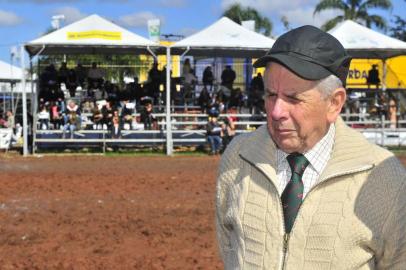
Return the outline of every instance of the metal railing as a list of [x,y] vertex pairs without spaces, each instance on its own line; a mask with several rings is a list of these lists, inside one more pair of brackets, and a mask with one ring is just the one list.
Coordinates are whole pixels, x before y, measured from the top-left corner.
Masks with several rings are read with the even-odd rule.
[[[108,146],[126,146],[133,147],[149,145],[155,146],[160,145],[164,146],[166,141],[166,127],[165,114],[159,113],[154,115],[158,120],[158,130],[122,130],[121,134],[121,138],[116,139],[110,138],[108,130],[78,130],[74,132],[73,137],[67,139],[62,136],[63,130],[41,130],[37,129],[34,139],[34,149],[52,147],[57,145],[60,147],[68,147],[75,145],[78,147],[85,145],[90,146],[102,147],[104,152]],[[358,121],[350,120],[346,121],[347,124],[354,127],[362,133],[371,142],[382,145],[389,145],[406,146],[406,119],[396,122],[397,128],[391,128],[392,123],[384,118],[376,119],[371,119],[371,115],[361,114],[341,114],[344,119],[354,118],[363,119]],[[171,117],[171,123],[172,141],[174,146],[189,145],[200,145],[206,143],[206,136],[207,114],[191,113],[174,113],[170,115]],[[235,125],[237,134],[250,132],[259,126],[266,124],[265,115],[237,114],[222,114],[219,116],[220,122],[227,116],[236,117]],[[134,114],[135,118],[140,114]]]

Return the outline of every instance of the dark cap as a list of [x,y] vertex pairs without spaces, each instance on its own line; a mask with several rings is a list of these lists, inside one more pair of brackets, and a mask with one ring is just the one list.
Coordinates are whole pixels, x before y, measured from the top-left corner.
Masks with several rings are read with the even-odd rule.
[[264,67],[270,61],[276,62],[284,66],[300,77],[309,80],[320,80],[332,74],[337,76],[345,86],[351,58],[346,52],[344,48],[336,38],[314,26],[307,25],[292,30],[280,36],[266,55],[260,58],[254,63],[254,67]]

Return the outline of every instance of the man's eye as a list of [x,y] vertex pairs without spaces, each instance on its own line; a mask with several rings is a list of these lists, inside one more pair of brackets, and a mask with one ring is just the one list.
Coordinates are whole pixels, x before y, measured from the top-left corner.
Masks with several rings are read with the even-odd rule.
[[276,95],[276,93],[268,92],[267,91],[264,95],[264,98],[269,98],[277,96]]
[[293,103],[297,103],[301,101],[302,100],[295,96],[288,96],[289,101]]

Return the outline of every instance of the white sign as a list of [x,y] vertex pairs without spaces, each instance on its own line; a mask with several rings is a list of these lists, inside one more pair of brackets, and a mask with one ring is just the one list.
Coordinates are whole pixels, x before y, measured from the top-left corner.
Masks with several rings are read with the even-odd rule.
[[13,135],[13,130],[11,129],[2,129],[4,128],[0,129],[0,149],[8,149],[11,143],[12,133]]
[[148,20],[148,29],[150,41],[151,40],[155,42],[159,42],[160,38],[160,20],[158,19],[150,19],[152,20]]

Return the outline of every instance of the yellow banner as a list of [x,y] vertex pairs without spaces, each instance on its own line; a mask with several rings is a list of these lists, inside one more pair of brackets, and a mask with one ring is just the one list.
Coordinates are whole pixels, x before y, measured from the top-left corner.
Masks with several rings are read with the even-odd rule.
[[[347,79],[347,88],[368,88],[367,82],[368,72],[372,67],[374,65],[378,66],[377,67],[380,81],[383,82],[383,61],[376,59],[352,59],[349,73]],[[385,81],[387,88],[393,89],[400,88],[406,88],[406,56],[399,56],[387,60],[386,75],[386,81]]]
[[120,32],[109,31],[95,30],[90,30],[92,31],[72,32],[67,32],[67,39],[70,40],[92,39],[99,38],[97,39],[114,40],[121,40],[122,38],[122,33]]

